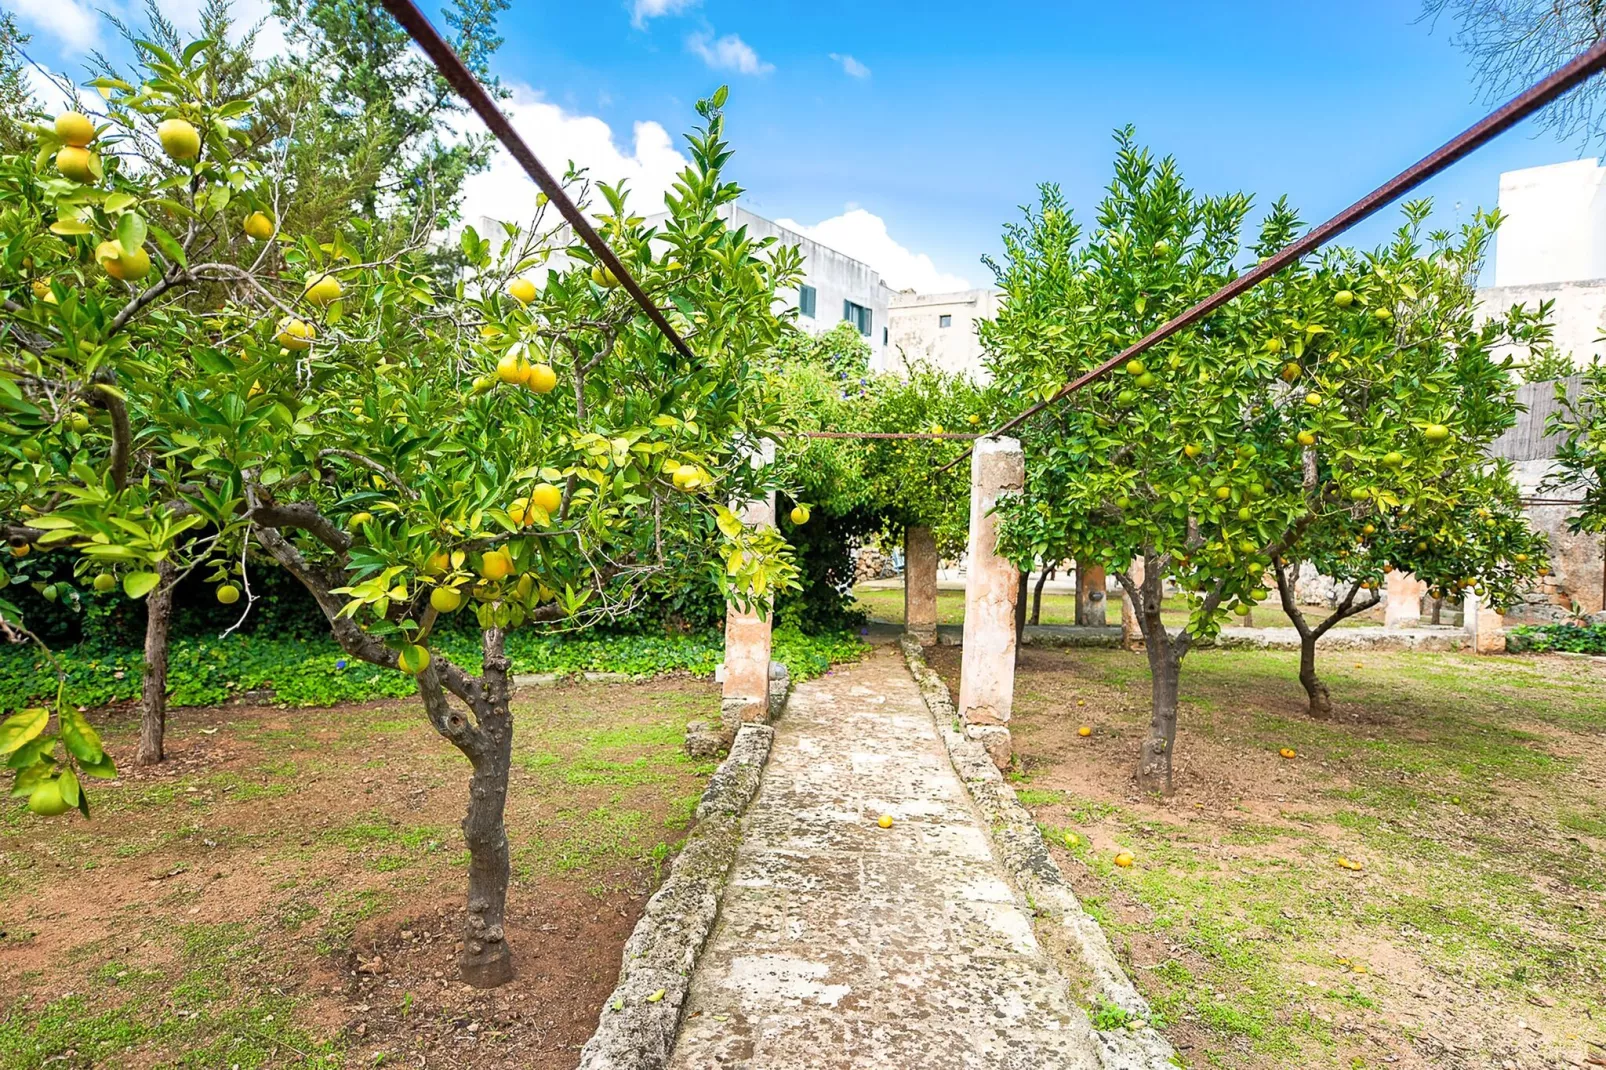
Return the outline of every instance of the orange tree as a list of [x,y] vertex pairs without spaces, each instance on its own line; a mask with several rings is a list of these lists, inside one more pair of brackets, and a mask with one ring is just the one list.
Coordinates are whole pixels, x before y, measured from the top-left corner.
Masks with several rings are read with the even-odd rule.
[[[1519,347],[1542,349],[1550,337],[1541,311],[1517,307],[1485,319],[1477,314],[1474,285],[1498,218],[1478,214],[1456,234],[1421,234],[1432,206],[1421,200],[1404,206],[1405,220],[1391,242],[1364,256],[1342,247],[1284,271],[1245,299],[1244,313],[1254,321],[1250,340],[1267,356],[1267,433],[1254,461],[1259,485],[1238,512],[1249,527],[1242,544],[1279,546],[1273,565],[1281,601],[1301,639],[1300,678],[1314,716],[1331,714],[1330,696],[1315,671],[1316,643],[1334,625],[1379,603],[1383,574],[1392,567],[1410,571],[1436,588],[1475,589],[1498,606],[1514,601],[1543,567],[1544,541],[1523,520],[1508,468],[1486,458],[1491,441],[1515,423],[1518,410],[1510,358],[1495,351]],[[1313,624],[1298,603],[1294,588],[1302,560],[1337,581],[1340,594],[1331,614]],[[1292,239],[1298,222],[1284,209],[1269,217],[1258,252],[1264,255]]]
[[[513,973],[502,923],[509,863],[503,816],[512,739],[505,634],[521,626],[565,627],[629,611],[646,579],[666,566],[665,545],[701,563],[738,602],[792,587],[796,571],[776,528],[747,529],[721,502],[755,494],[763,477],[744,457],[768,432],[773,414],[760,393],[762,366],[783,327],[771,310],[775,288],[795,282],[797,256],[726,228],[718,212],[740,193],[724,176],[723,90],[698,106],[706,124],[687,139],[691,157],[657,230],[630,212],[623,191],[601,186],[600,229],[691,344],[691,358],[674,350],[585,249],[541,223],[489,237],[463,233],[464,272],[444,285],[424,269],[424,250],[392,247],[357,220],[322,244],[262,229],[259,173],[228,158],[252,102],[211,100],[185,52],[159,56],[144,84],[108,83],[108,123],[66,118],[40,136],[37,156],[7,159],[0,181],[6,327],[0,382],[7,420],[0,519],[17,554],[39,545],[75,550],[84,580],[142,598],[165,587],[166,576],[203,568],[224,600],[250,605],[252,563],[264,554],[308,589],[348,654],[413,675],[429,722],[468,758],[472,771],[463,830],[470,858],[461,976],[472,985],[499,985]],[[0,746],[17,772],[14,793],[47,803],[108,762],[86,740],[68,694],[56,711],[22,711],[0,725]],[[436,640],[443,617],[470,613],[479,648],[473,659],[447,657]],[[205,258],[221,235],[241,231],[277,250],[247,264]]]

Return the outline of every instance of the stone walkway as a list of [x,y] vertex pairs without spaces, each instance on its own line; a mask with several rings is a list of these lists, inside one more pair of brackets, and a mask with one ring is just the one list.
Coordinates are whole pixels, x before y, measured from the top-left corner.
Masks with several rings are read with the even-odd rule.
[[[1038,947],[1029,918],[1006,882],[982,825],[897,651],[882,646],[864,662],[798,686],[781,721],[760,790],[745,820],[744,836],[716,926],[696,971],[670,1067],[676,1070],[858,1070],[1097,1070],[1096,1041],[1084,1015],[1069,999],[1067,983]],[[895,818],[890,830],[876,825],[883,813]]]

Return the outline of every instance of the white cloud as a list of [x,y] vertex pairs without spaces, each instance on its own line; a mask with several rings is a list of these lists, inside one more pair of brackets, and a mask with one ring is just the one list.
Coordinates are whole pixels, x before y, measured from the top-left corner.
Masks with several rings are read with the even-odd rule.
[[[642,216],[663,210],[663,196],[687,161],[675,148],[669,133],[657,122],[637,122],[633,129],[633,145],[623,148],[616,144],[610,126],[600,118],[568,113],[526,85],[514,85],[512,99],[504,104],[513,125],[548,169],[560,178],[569,160],[590,169],[591,178],[612,183],[628,180],[631,206]],[[534,214],[537,189],[512,157],[498,146],[488,171],[469,177],[464,188],[463,218],[475,224],[482,217],[527,224]],[[464,121],[477,127],[479,121],[470,117]]]
[[77,0],[8,0],[8,6],[21,16],[25,29],[37,29],[57,39],[65,54],[85,54],[101,45],[101,17],[97,12]]
[[649,19],[669,15],[677,15],[699,4],[701,0],[632,0],[632,25],[639,29],[644,28]]
[[867,79],[871,73],[870,68],[850,54],[830,53],[829,58],[840,64],[844,72],[849,76],[860,79]]
[[765,75],[775,70],[773,64],[761,61],[756,52],[736,34],[728,34],[715,40],[709,32],[690,35],[686,43],[688,50],[702,58],[710,68],[718,70],[731,70],[750,75]]
[[864,209],[851,208],[844,213],[811,226],[783,218],[775,222],[870,265],[879,271],[887,284],[895,290],[910,289],[924,293],[946,292],[970,289],[970,283],[964,278],[939,271],[927,254],[913,252],[890,237],[884,219]]

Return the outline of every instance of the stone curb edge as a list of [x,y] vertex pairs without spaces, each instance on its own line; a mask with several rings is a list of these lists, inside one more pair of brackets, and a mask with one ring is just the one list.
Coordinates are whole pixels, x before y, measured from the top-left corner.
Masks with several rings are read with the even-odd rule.
[[771,726],[750,722],[738,730],[728,756],[711,777],[695,813],[696,822],[670,868],[668,876],[648,902],[623,951],[619,983],[603,1005],[597,1029],[583,1048],[577,1070],[662,1070],[671,1055],[695,963],[716,921],[721,894],[726,884],[741,836],[740,818],[756,794],[775,734]]
[[[1152,1011],[1126,974],[1098,923],[1088,916],[1047,849],[1034,819],[1020,802],[980,743],[968,739],[955,727],[958,715],[946,685],[926,663],[919,643],[905,635],[898,642],[955,769],[981,811],[1000,860],[1032,907],[1059,923],[1093,977],[1096,993],[1133,1017],[1147,1021]],[[1100,1041],[1099,1057],[1106,1070],[1170,1070],[1178,1064],[1172,1046],[1151,1027],[1094,1032]]]

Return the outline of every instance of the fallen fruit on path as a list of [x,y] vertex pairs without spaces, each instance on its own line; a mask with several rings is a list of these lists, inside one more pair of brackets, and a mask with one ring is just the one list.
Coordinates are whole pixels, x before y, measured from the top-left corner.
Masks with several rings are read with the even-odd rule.
[[31,812],[44,816],[57,816],[71,808],[62,796],[59,781],[54,778],[43,782],[33,789],[28,800],[28,808]]
[[1124,851],[1119,853],[1115,857],[1114,862],[1118,867],[1127,868],[1133,865],[1135,859],[1134,855],[1129,852]]
[[293,317],[284,317],[278,322],[275,340],[287,350],[302,351],[309,349],[316,336],[316,331],[313,325],[303,320]]
[[404,672],[415,675],[422,671],[429,665],[430,657],[428,650],[424,647],[419,645],[408,645],[401,650],[398,658],[399,666]]
[[1090,737],[1092,733],[1092,727],[1087,725],[1083,725],[1078,728],[1078,735],[1081,737]]
[[1067,832],[1064,836],[1064,842],[1067,848],[1074,848],[1080,844],[1080,839],[1076,834]]
[[534,300],[537,295],[537,289],[534,283],[529,279],[520,277],[510,281],[507,287],[508,294],[522,304],[527,304]]
[[69,179],[84,184],[93,184],[94,178],[91,161],[92,155],[88,148],[65,146],[56,153],[55,166],[60,174]]
[[438,587],[431,592],[430,601],[432,607],[439,613],[452,613],[461,606],[463,599],[461,592],[457,588]]
[[1340,867],[1352,871],[1360,871],[1363,867],[1362,863],[1343,856],[1337,857],[1336,864]]
[[1297,753],[1293,748],[1284,748],[1280,749],[1279,753],[1282,758],[1291,760],[1297,757]]
[[201,142],[199,133],[195,127],[185,119],[167,119],[157,125],[157,133],[164,150],[174,161],[185,162],[194,160],[199,154]]
[[215,597],[219,603],[226,605],[234,604],[239,600],[241,593],[239,588],[231,584],[225,584],[218,587],[215,593]]
[[315,272],[308,275],[302,297],[311,304],[322,307],[330,304],[341,296],[343,291],[342,285],[332,274]]
[[879,819],[877,823],[883,829],[891,828],[895,822],[892,816],[883,814]]
[[85,147],[95,138],[95,124],[84,114],[74,111],[67,111],[57,116],[54,122],[54,128],[57,135],[66,146],[81,148]]

